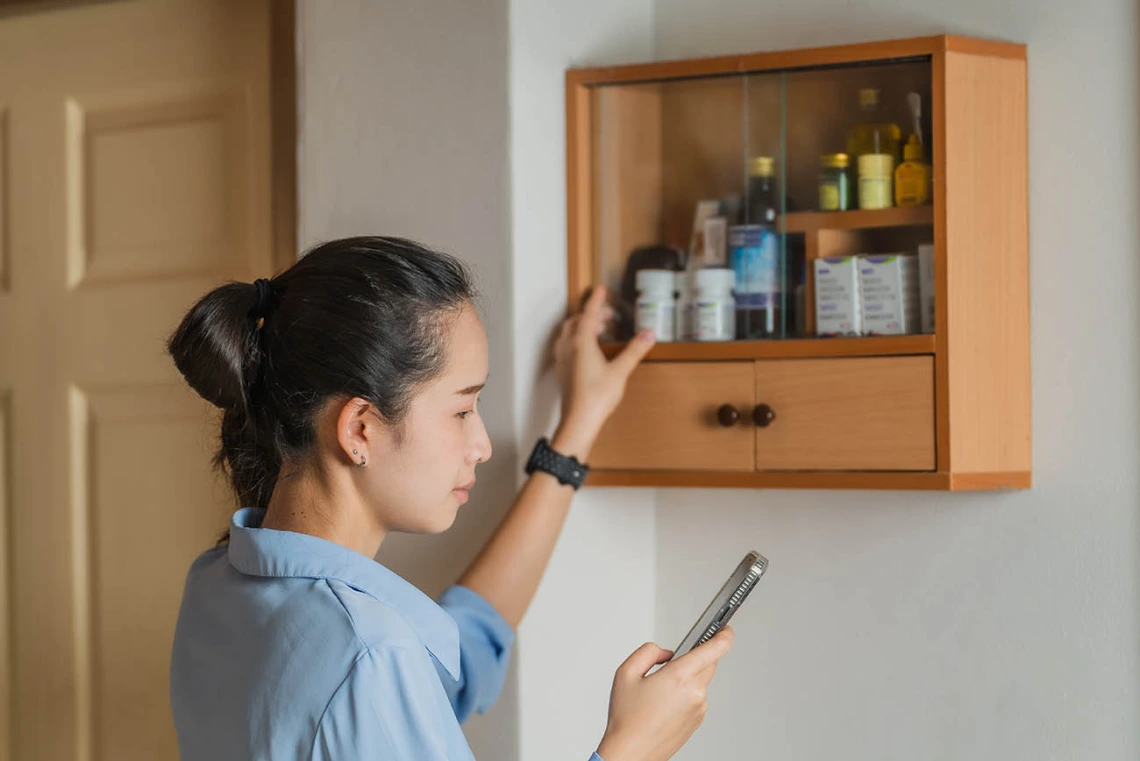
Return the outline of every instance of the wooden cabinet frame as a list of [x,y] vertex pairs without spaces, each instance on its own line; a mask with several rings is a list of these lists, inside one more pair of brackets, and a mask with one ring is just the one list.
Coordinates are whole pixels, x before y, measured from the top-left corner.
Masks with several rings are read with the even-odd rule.
[[[569,308],[574,308],[596,278],[594,259],[593,89],[610,85],[704,76],[737,74],[929,56],[932,73],[932,101],[923,116],[932,120],[934,203],[925,213],[933,214],[937,326],[935,334],[844,339],[808,339],[717,344],[660,344],[646,360],[705,361],[823,357],[933,355],[935,364],[936,469],[929,472],[704,472],[657,469],[594,471],[589,483],[599,485],[926,489],[945,490],[1027,488],[1031,485],[1031,432],[1028,264],[1028,183],[1026,50],[1025,45],[945,35],[883,42],[566,71],[568,250]],[[790,213],[785,223],[812,229],[832,224],[819,215],[794,218]],[[853,216],[843,226],[862,224]]]

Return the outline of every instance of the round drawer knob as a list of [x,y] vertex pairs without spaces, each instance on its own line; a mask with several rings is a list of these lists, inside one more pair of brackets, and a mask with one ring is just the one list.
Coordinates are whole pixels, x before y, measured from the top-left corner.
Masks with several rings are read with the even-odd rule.
[[768,404],[761,404],[756,406],[753,412],[753,419],[755,424],[759,427],[766,427],[772,423],[775,419],[776,415],[773,409]]
[[730,404],[725,404],[717,409],[717,419],[720,425],[724,427],[732,427],[739,423],[741,416],[738,410]]

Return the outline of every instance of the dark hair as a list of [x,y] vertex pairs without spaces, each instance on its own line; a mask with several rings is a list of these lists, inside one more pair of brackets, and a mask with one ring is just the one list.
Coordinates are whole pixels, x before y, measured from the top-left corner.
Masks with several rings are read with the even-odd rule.
[[384,237],[357,237],[328,242],[313,249],[277,277],[252,284],[232,282],[214,289],[195,304],[169,339],[166,347],[188,384],[205,399],[223,410],[219,448],[213,462],[228,476],[242,506],[266,507],[284,463],[303,462],[313,451],[316,415],[330,399],[360,397],[373,403],[385,421],[398,431],[417,388],[441,374],[446,360],[443,336],[451,320],[476,297],[468,270],[457,259],[408,240]]

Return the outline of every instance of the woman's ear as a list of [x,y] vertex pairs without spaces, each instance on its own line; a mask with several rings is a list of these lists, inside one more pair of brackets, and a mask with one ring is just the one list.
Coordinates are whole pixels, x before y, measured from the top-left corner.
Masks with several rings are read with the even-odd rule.
[[386,433],[384,424],[370,402],[357,396],[343,403],[336,418],[336,437],[340,448],[349,462],[359,467],[366,465],[373,451]]

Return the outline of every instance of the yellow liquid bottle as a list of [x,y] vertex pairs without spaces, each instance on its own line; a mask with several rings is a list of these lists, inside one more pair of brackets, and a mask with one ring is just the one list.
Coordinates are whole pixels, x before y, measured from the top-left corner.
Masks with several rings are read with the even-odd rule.
[[893,199],[892,187],[901,134],[899,125],[885,121],[880,108],[880,90],[866,88],[859,91],[862,120],[853,126],[849,134],[847,143],[848,153],[857,170],[858,204],[861,209],[878,209],[891,207]]
[[882,114],[880,106],[880,90],[867,88],[859,91],[859,97],[861,109],[861,121],[853,126],[847,139],[847,151],[853,163],[857,164],[858,157],[867,154],[885,154],[891,156],[893,161],[898,160],[901,131],[897,124],[887,122]]
[[923,149],[917,134],[912,133],[904,149],[904,162],[895,170],[895,201],[898,206],[915,206],[928,203],[930,199],[931,167],[924,159]]

